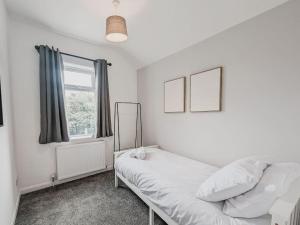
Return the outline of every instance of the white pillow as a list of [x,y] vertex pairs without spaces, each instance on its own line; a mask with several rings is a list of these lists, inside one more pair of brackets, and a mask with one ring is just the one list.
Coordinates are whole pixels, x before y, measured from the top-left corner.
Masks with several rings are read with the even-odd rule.
[[255,188],[248,192],[242,195],[226,200],[224,205],[223,212],[228,215],[232,217],[253,218],[261,216],[267,214],[275,201],[279,197],[285,194],[293,181],[300,177],[300,164],[294,163],[276,163],[267,168],[264,173],[260,181]]
[[225,200],[232,197],[237,196],[253,188],[257,184],[261,177],[265,168],[268,166],[267,162],[256,159],[250,158],[246,158],[235,161],[219,170],[202,183],[196,195],[199,198],[206,201],[210,201],[215,202]]

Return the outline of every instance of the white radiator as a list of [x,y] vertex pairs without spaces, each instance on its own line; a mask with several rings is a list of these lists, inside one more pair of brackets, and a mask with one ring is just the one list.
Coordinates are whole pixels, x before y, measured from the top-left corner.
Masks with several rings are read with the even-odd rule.
[[56,149],[57,174],[57,179],[61,180],[93,172],[104,169],[106,168],[105,151],[105,146],[106,146],[104,141],[99,141],[95,142],[75,144],[58,146]]

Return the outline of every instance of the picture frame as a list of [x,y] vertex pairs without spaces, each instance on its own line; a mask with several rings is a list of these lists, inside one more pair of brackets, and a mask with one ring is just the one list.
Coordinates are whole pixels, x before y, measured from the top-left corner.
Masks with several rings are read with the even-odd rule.
[[167,113],[184,113],[185,111],[185,96],[186,82],[186,78],[184,77],[180,77],[175,79],[169,80],[164,82],[164,112]]
[[1,79],[0,81],[0,126],[1,128],[4,124],[3,113],[2,96],[1,83]]
[[223,67],[217,67],[211,69],[192,74],[190,76],[190,112],[204,112],[221,111],[222,109],[221,98],[222,100],[222,73]]

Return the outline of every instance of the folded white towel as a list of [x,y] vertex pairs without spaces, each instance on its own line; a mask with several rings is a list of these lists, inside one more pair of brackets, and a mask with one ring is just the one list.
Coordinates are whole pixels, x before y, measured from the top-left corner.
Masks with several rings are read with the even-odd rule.
[[139,148],[131,150],[129,155],[130,155],[131,158],[135,158],[137,159],[144,160],[146,157],[146,152],[144,148],[142,147]]

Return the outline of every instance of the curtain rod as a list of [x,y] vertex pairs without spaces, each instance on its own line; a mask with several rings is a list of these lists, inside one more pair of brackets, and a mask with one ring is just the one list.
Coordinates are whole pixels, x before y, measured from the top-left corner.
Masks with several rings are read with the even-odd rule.
[[[94,61],[92,62],[97,61],[92,59],[91,59],[75,55],[62,52],[59,52],[63,55],[65,55],[78,58],[90,61]],[[39,46],[36,45],[35,48],[38,52],[39,50]],[[107,65],[109,66],[113,66],[111,65],[113,64],[108,62]]]

